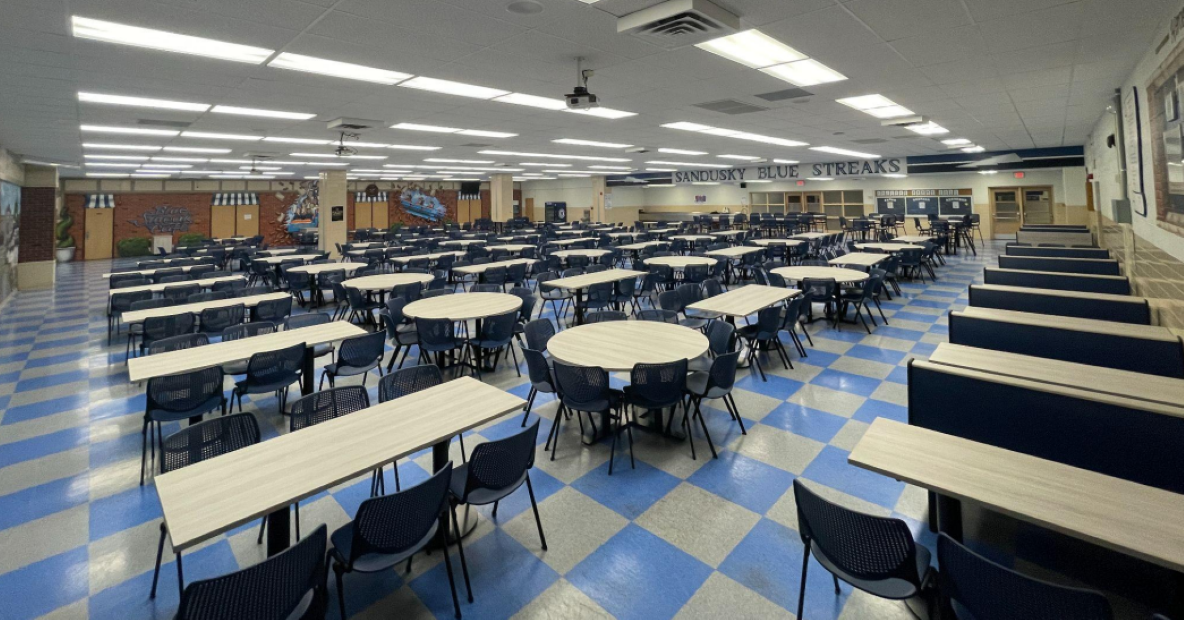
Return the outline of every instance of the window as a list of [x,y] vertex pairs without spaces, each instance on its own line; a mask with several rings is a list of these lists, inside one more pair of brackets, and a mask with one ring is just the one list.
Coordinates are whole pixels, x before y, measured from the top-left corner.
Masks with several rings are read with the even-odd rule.
[[754,213],[783,213],[785,209],[785,194],[782,192],[750,192],[750,211]]
[[863,190],[830,190],[823,192],[823,206],[825,214],[831,218],[837,218],[841,216],[851,218],[862,217],[864,213]]

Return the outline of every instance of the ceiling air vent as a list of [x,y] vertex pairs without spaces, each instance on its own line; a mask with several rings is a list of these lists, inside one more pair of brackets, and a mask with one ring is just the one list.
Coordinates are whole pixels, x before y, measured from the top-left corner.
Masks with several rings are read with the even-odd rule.
[[740,18],[707,0],[668,0],[659,4],[619,17],[617,21],[617,34],[630,34],[662,48],[669,50],[696,44],[735,33],[740,29]]
[[700,108],[715,112],[732,115],[745,114],[755,112],[766,111],[767,108],[762,107],[735,100],[718,100],[720,101],[707,102],[693,105]]
[[801,88],[792,88],[761,94],[754,95],[757,97],[771,102],[782,101],[810,97],[815,94]]
[[171,121],[151,119],[139,119],[135,122],[141,126],[176,129],[181,129],[188,128],[191,124],[190,122],[178,121]]

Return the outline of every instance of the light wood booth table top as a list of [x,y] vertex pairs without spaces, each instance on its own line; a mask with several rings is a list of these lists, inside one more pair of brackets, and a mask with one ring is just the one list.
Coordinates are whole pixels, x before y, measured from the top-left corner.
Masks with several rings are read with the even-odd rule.
[[220,534],[354,478],[522,408],[525,400],[467,376],[383,403],[156,477],[155,485],[174,550],[180,552]]
[[640,242],[618,246],[618,249],[626,251],[640,251],[648,248],[666,244],[666,242],[660,241],[647,241],[643,242]]
[[582,256],[592,258],[599,258],[612,252],[608,249],[596,248],[598,249],[588,249],[564,250],[552,252],[551,255],[564,259],[574,256]]
[[878,250],[886,252],[898,252],[904,249],[913,248],[922,249],[922,246],[906,243],[856,243],[855,247],[860,250]]
[[514,244],[505,244],[489,246],[485,248],[490,251],[497,250],[502,250],[513,253],[517,253],[536,246],[529,244]]
[[1017,324],[1078,331],[1108,335],[1166,341],[1178,341],[1180,338],[1165,327],[1124,323],[1080,318],[977,307],[968,307],[950,314]]
[[603,233],[608,235],[612,239],[616,240],[617,239],[636,236],[637,233],[629,232],[611,232],[609,233]]
[[453,256],[459,258],[465,256],[466,253],[462,251],[447,251],[441,252],[417,255],[393,257],[388,260],[394,263],[404,264],[416,259],[426,259],[430,261],[436,261],[445,256]]
[[369,264],[361,262],[341,262],[337,263],[326,263],[294,267],[288,270],[289,272],[304,273],[314,276],[323,272],[338,271],[343,270],[349,272],[366,267]]
[[581,236],[589,233],[592,231],[581,229],[559,229],[554,232],[559,235],[576,236]]
[[739,230],[725,230],[723,231],[718,231],[710,232],[709,235],[721,237],[733,237],[741,235],[747,231]]
[[812,232],[807,232],[793,235],[794,238],[801,239],[817,239],[825,237],[834,233]]
[[469,266],[455,267],[452,269],[453,273],[468,275],[475,275],[484,273],[487,269],[495,267],[508,267],[512,265],[521,264],[529,266],[537,262],[535,259],[514,259]]
[[396,286],[411,284],[427,285],[434,279],[433,275],[427,274],[405,273],[395,273],[393,274],[379,274],[359,277],[342,281],[343,286],[354,288],[364,291],[388,290]]
[[250,337],[232,341],[210,344],[190,349],[133,358],[127,362],[129,381],[138,382],[157,377],[188,372],[248,359],[256,353],[281,349],[302,343],[309,346],[339,341],[349,337],[366,334],[364,329],[346,321],[334,321],[329,323]]
[[802,244],[804,241],[800,239],[763,238],[765,239],[752,239],[748,242],[765,247],[773,245],[782,245],[791,247],[795,247]]
[[142,269],[127,271],[114,272],[106,273],[101,276],[105,279],[109,279],[112,275],[126,275],[135,274],[149,276],[154,275],[158,270],[165,269],[181,269],[183,273],[188,273],[193,267],[202,266],[214,267],[214,265],[208,264],[204,264],[202,265],[188,265],[177,267],[167,267],[148,269]]
[[408,318],[445,319],[456,321],[477,320],[519,311],[523,300],[515,295],[503,293],[469,293],[444,295],[415,301],[404,306],[404,313]]
[[933,237],[925,235],[906,235],[893,238],[897,241],[905,243],[915,243],[917,244],[932,241]]
[[791,281],[798,282],[806,278],[817,279],[833,279],[838,283],[855,283],[865,281],[870,277],[868,273],[861,271],[836,267],[806,266],[789,266],[772,269],[771,272]]
[[644,277],[647,272],[622,269],[609,269],[604,271],[551,280],[543,283],[544,286],[573,290],[586,288],[592,285],[618,281],[627,279]]
[[588,239],[578,238],[571,238],[567,239],[549,240],[545,243],[552,245],[564,246],[588,242]]
[[257,253],[262,256],[279,256],[291,254],[295,254],[298,250],[295,248],[278,248],[276,249],[261,250]]
[[960,500],[971,501],[1002,514],[1123,553],[1179,572],[1184,568],[1184,496],[1175,493],[886,419],[877,417],[850,454],[848,463]]
[[254,259],[255,261],[265,263],[271,265],[275,265],[285,261],[291,261],[298,260],[307,261],[319,259],[322,255],[318,254],[290,254],[292,255],[287,255],[264,257]]
[[1029,294],[1077,299],[1088,299],[1122,303],[1143,304],[1147,302],[1146,298],[1127,295],[1110,294],[1080,291],[1074,291],[1002,285],[982,284],[974,284],[973,287],[977,290],[981,290]]
[[264,301],[280,300],[290,297],[289,293],[283,292],[275,292],[265,294],[202,302],[125,312],[120,316],[123,322],[129,324],[139,323],[153,317],[171,316],[184,313],[199,314],[204,310],[242,305],[249,309]]
[[715,259],[702,256],[663,256],[650,258],[645,261],[646,265],[655,265],[666,266],[677,269],[682,269],[688,266],[696,265],[709,266],[717,264]]
[[[1101,279],[1119,281],[1129,281],[1128,276],[1122,276],[1061,272],[1034,270],[1014,269],[998,267],[984,267],[984,272],[988,270],[994,272],[1014,274],[1043,275],[1073,278],[1082,278]],[[1024,258],[1042,258],[1040,257],[1021,257]],[[1082,260],[1080,259],[1071,259],[1074,260]]]
[[748,254],[759,252],[764,250],[764,248],[751,246],[734,246],[717,250],[711,250],[704,253],[708,256],[718,257],[732,259],[740,258]]
[[753,284],[733,289],[727,292],[688,305],[687,309],[738,317],[748,316],[756,313],[765,308],[801,294],[801,290]]
[[827,262],[832,265],[848,265],[866,267],[872,267],[888,259],[890,255],[879,253],[874,253],[855,252],[831,259]]
[[629,371],[637,364],[669,363],[684,359],[693,359],[705,353],[709,343],[701,332],[682,326],[657,322],[626,320],[582,325],[563,330],[549,340],[547,348],[554,359],[573,365],[599,367],[612,372]]
[[1184,417],[1184,380],[1142,373],[1081,364],[941,342],[929,358],[930,363],[975,370],[1003,376],[1101,393],[1126,399],[1155,403],[1175,410],[1177,417]]
[[165,288],[196,284],[202,288],[208,288],[213,286],[216,282],[231,281],[238,281],[245,280],[244,276],[240,275],[234,275],[230,276],[224,276],[194,280],[127,287],[109,290],[109,295],[114,295],[119,293],[149,291],[152,292],[163,292]]

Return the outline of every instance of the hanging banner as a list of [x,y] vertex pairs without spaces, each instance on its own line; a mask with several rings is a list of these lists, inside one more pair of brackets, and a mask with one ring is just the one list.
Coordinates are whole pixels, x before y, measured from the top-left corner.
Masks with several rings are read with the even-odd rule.
[[811,178],[849,178],[898,173],[904,173],[907,169],[907,157],[843,162],[785,164],[778,164],[743,168],[679,171],[672,173],[674,184],[679,185],[708,182],[738,183],[757,180],[782,180],[786,181],[807,180]]

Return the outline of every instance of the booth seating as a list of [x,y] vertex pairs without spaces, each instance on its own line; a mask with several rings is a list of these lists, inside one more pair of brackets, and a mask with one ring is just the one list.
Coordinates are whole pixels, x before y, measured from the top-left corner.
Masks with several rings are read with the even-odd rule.
[[956,344],[1170,377],[1184,378],[1184,342],[1167,328],[1147,325],[1141,325],[975,307],[970,307],[962,311],[952,311],[949,315],[949,342]]
[[1142,325],[1151,325],[1151,309],[1147,299],[1128,295],[1119,295],[985,284],[969,286],[969,306],[974,307],[1101,320]]
[[1042,230],[1065,231],[1075,231],[1088,230],[1088,226],[1084,224],[1025,224],[1021,226],[1021,230]]
[[1008,244],[1005,249],[1006,256],[1056,257],[1065,258],[1108,259],[1112,256],[1107,248],[1074,248],[1042,247]]
[[1017,242],[1035,245],[1046,244],[1052,244],[1066,246],[1079,246],[1096,247],[1093,233],[1083,229],[1027,228],[1022,228],[1016,235]]
[[[1184,449],[1184,411],[1181,407],[1068,386],[914,359],[908,366],[909,424],[1178,493],[1184,493]],[[1090,382],[1090,369],[1083,367],[1079,371],[1081,382]]]
[[984,284],[1053,289],[1123,295],[1132,294],[1129,279],[1123,276],[1111,276],[1080,274],[1070,274],[1053,272],[985,267],[984,272]]
[[1118,261],[1111,259],[1089,259],[1054,257],[999,256],[998,260],[1000,268],[1050,272],[1117,276],[1122,274]]

